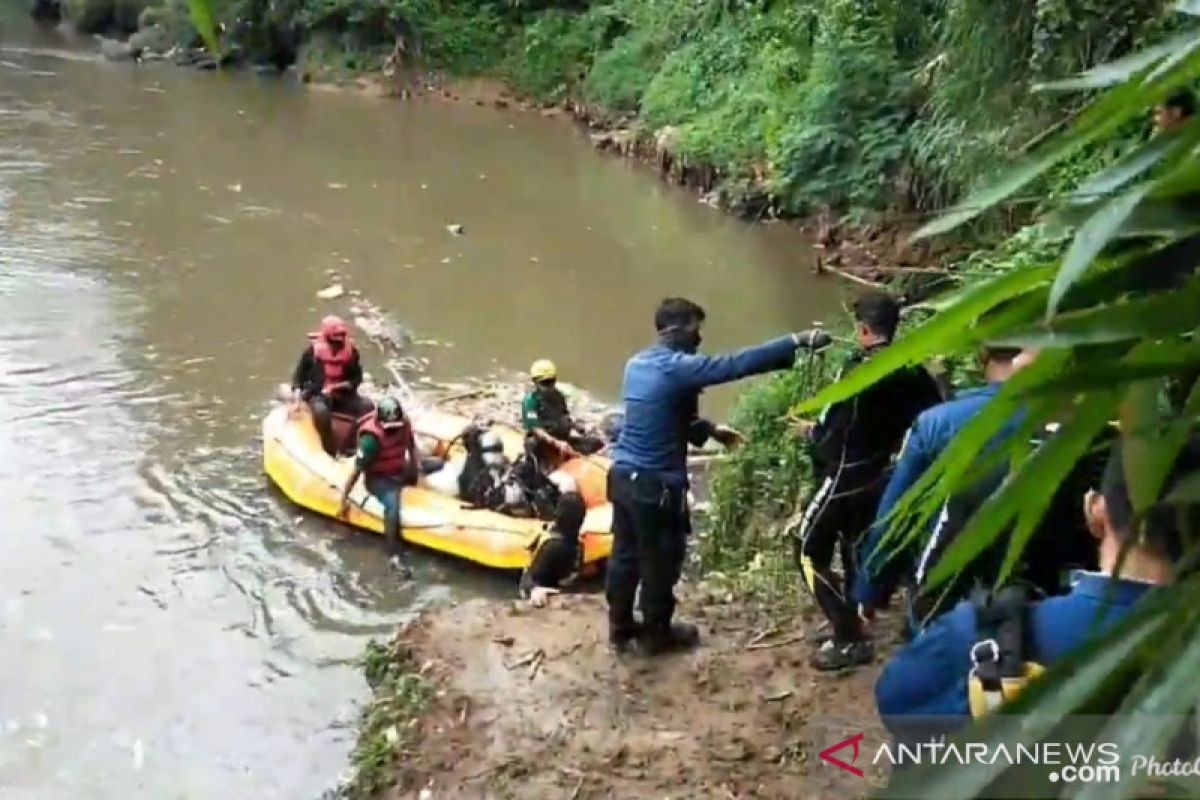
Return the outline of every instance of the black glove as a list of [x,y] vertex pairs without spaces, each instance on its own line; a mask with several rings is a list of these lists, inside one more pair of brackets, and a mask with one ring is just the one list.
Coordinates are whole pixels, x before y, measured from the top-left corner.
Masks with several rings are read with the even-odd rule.
[[798,348],[814,350],[820,350],[832,343],[832,338],[827,332],[819,328],[806,330],[793,333],[793,337]]

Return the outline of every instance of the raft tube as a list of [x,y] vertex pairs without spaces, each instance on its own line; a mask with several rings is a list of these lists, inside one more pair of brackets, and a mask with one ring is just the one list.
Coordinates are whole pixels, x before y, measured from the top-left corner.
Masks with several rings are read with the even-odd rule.
[[[497,569],[523,569],[530,564],[533,546],[545,526],[540,520],[517,518],[496,512],[467,507],[459,498],[420,485],[402,490],[402,530],[406,542]],[[336,518],[342,490],[353,468],[353,458],[332,458],[323,449],[306,407],[293,414],[286,405],[273,409],[263,421],[263,460],[265,473],[293,503],[324,516]],[[593,456],[563,463],[558,468],[575,479],[588,507],[581,535],[585,565],[593,572],[611,554],[611,507],[605,499],[605,484],[609,461]],[[413,423],[421,452],[451,458],[462,455],[456,440],[468,423],[465,419],[433,409],[414,416]],[[383,533],[383,507],[367,492],[360,479],[351,494],[351,509],[347,521],[351,526],[378,533]],[[522,434],[513,428],[499,429],[506,453],[514,458],[522,452]]]

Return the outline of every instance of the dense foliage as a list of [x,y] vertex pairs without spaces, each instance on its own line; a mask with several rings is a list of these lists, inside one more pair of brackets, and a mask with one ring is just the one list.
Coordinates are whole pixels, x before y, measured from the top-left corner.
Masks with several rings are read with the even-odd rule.
[[[795,409],[804,413],[857,392],[893,368],[939,353],[966,353],[986,342],[1042,348],[1035,363],[1015,375],[964,429],[902,501],[888,531],[892,541],[919,535],[946,497],[977,478],[979,462],[1007,464],[1008,477],[980,508],[931,574],[931,582],[944,581],[994,542],[1006,543],[1006,569],[1013,567],[1051,500],[1046,487],[1057,486],[1110,420],[1117,421],[1138,534],[1145,536],[1146,519],[1172,517],[1185,533],[1184,554],[1176,564],[1176,582],[1157,592],[1111,632],[1058,665],[1000,713],[977,724],[967,735],[994,745],[1051,741],[1073,715],[1093,715],[1104,722],[1096,740],[1116,743],[1126,765],[1134,755],[1162,757],[1200,700],[1194,672],[1200,650],[1200,588],[1194,569],[1200,548],[1190,512],[1200,500],[1200,474],[1189,475],[1165,498],[1160,492],[1172,463],[1194,430],[1200,406],[1200,353],[1195,336],[1200,327],[1196,198],[1200,193],[1200,119],[1193,118],[1181,127],[1146,139],[1113,164],[1077,180],[1073,190],[1044,213],[1046,227],[1070,238],[1064,254],[1008,270],[964,289],[901,342]],[[1011,170],[980,189],[920,233],[929,236],[945,233],[1006,201],[1093,144],[1120,136],[1126,124],[1143,118],[1174,91],[1200,81],[1200,26],[1193,15],[1186,29],[1162,43],[1046,88],[1071,93],[1101,91],[1072,123]],[[897,796],[947,797],[1020,796],[1023,776],[1000,763],[905,771],[888,791]],[[1138,797],[1149,775],[1126,768],[1113,780],[1062,793],[1084,797]],[[1018,427],[1026,435],[1053,420],[1062,427],[1044,446],[1031,450],[1025,435],[1015,436],[985,456],[985,447],[1019,407],[1026,413]],[[1180,11],[1200,16],[1200,4],[1185,1]]]
[[1079,107],[1079,98],[1038,96],[1030,90],[1035,81],[1060,78],[1127,51],[1133,43],[1157,37],[1173,25],[1162,0],[1132,3],[1119,0],[692,0],[66,0],[67,13],[84,29],[130,31],[145,6],[184,43],[198,44],[208,16],[224,53],[283,65],[298,56],[357,71],[380,69],[399,43],[408,66],[503,75],[520,91],[540,100],[582,102],[594,117],[633,127],[650,141],[667,129],[671,157],[733,184],[754,186],[773,197],[783,213],[803,213],[819,205],[870,212],[939,210]]

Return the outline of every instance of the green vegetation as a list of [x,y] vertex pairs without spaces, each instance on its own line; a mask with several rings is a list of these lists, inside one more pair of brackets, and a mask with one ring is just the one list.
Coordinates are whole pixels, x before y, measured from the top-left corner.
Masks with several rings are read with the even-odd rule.
[[[1012,169],[983,186],[919,233],[924,236],[942,235],[1009,201],[1051,170],[1100,142],[1117,141],[1130,150],[1115,163],[1087,173],[1077,170],[1072,193],[1049,205],[1042,215],[1048,230],[1066,234],[1070,243],[1062,255],[1009,267],[966,288],[895,346],[795,408],[801,414],[852,395],[896,367],[942,353],[967,354],[986,342],[1042,348],[1037,361],[1007,382],[994,400],[967,425],[902,502],[888,530],[892,540],[917,536],[947,497],[975,480],[985,446],[1019,406],[1027,413],[1020,430],[1027,434],[1054,420],[1062,425],[1054,439],[1031,453],[1024,434],[1000,447],[1009,477],[977,512],[929,576],[932,583],[947,580],[992,543],[1006,536],[1010,570],[1046,509],[1050,486],[1057,486],[1110,419],[1118,419],[1136,526],[1154,515],[1174,512],[1188,543],[1173,584],[1156,593],[1110,633],[1054,667],[1001,713],[978,722],[966,735],[992,746],[1052,741],[1071,715],[1089,714],[1107,720],[1095,740],[1115,743],[1126,765],[1134,755],[1160,757],[1189,720],[1200,694],[1192,675],[1200,643],[1200,579],[1195,574],[1200,538],[1181,509],[1197,504],[1200,474],[1192,474],[1165,500],[1157,500],[1169,468],[1195,426],[1200,407],[1200,351],[1195,336],[1200,327],[1196,196],[1200,194],[1200,119],[1129,147],[1124,132],[1174,91],[1200,81],[1200,7],[1192,1],[1180,9],[1192,17],[1180,35],[1047,88],[1068,93],[1104,91],[1090,101],[1076,119]],[[1021,795],[1021,772],[997,762],[944,769],[924,767],[897,774],[888,795],[936,798]],[[1116,780],[1087,787],[1083,796],[1140,797],[1149,776],[1125,769]]]
[[[936,211],[953,202],[1079,108],[1080,98],[1033,93],[1034,82],[1059,79],[1163,34],[1176,25],[1162,0],[1134,4],[1117,0],[914,0],[365,0],[165,0],[162,14],[181,41],[197,41],[194,27],[208,15],[220,25],[221,48],[252,60],[285,63],[307,45],[307,59],[353,71],[378,71],[397,47],[407,67],[504,76],[520,92],[542,102],[575,101],[595,119],[628,126],[648,140],[665,137],[670,156],[681,166],[701,168],[722,183],[769,193],[780,213],[803,214],[824,206],[861,217]],[[114,0],[66,0],[77,20],[111,19]],[[1006,230],[1029,214],[1020,208],[987,218]],[[193,13],[172,13],[172,7],[187,2]]]
[[352,755],[353,779],[345,789],[344,796],[353,800],[374,797],[394,784],[404,752],[415,743],[417,736],[416,726],[433,696],[433,687],[420,672],[411,655],[398,640],[387,646],[371,641],[363,657],[363,669],[374,697],[364,710],[357,743]]

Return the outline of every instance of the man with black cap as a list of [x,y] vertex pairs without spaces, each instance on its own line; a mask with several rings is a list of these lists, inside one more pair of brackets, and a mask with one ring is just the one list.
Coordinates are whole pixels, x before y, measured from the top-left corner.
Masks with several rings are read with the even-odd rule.
[[[621,652],[636,642],[643,654],[652,655],[693,647],[700,641],[696,626],[673,621],[675,606],[674,587],[680,577],[690,526],[686,456],[689,442],[697,446],[712,438],[729,448],[739,441],[738,433],[700,418],[697,399],[704,388],[792,366],[799,347],[818,348],[827,345],[831,338],[819,329],[790,334],[742,350],[712,357],[698,353],[706,312],[691,300],[675,297],[662,300],[655,314],[656,343],[634,355],[626,364],[622,392],[625,411],[624,427],[612,453],[613,464],[608,477],[608,496],[613,504],[613,547],[607,574],[607,595],[611,644]],[[634,604],[640,582],[642,622],[635,621]]]

